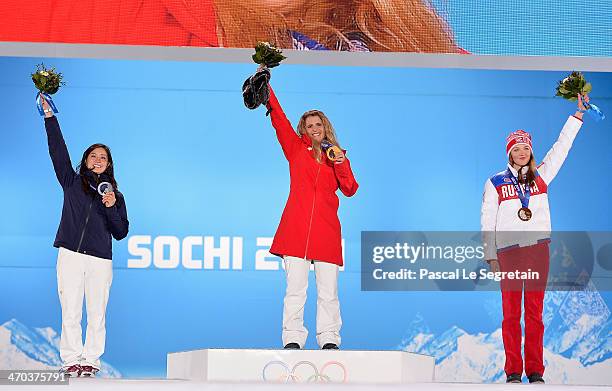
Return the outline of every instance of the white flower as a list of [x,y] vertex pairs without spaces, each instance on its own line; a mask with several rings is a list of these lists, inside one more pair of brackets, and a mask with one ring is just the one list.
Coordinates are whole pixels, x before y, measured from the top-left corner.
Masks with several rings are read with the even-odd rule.
[[48,77],[49,75],[50,74],[46,71],[40,71],[39,73],[44,76]]

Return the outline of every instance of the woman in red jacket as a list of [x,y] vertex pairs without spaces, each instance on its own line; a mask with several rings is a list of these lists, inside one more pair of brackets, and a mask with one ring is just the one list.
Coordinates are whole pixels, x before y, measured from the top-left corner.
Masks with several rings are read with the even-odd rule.
[[339,202],[336,192],[339,188],[343,194],[350,197],[356,193],[358,186],[344,151],[340,151],[331,161],[322,150],[321,143],[324,139],[337,146],[334,130],[329,120],[321,111],[315,110],[308,111],[301,116],[296,133],[283,111],[272,89],[270,89],[270,99],[267,106],[270,111],[272,123],[284,154],[289,163],[290,177],[290,193],[271,247],[270,252],[283,258],[287,280],[287,287],[284,301],[282,338],[284,347],[288,349],[299,349],[304,347],[308,333],[303,324],[303,318],[310,265],[314,264],[317,286],[317,343],[324,349],[337,349],[340,342],[339,331],[342,323],[340,313],[337,284],[339,266],[343,265],[341,242],[341,228],[337,213]]

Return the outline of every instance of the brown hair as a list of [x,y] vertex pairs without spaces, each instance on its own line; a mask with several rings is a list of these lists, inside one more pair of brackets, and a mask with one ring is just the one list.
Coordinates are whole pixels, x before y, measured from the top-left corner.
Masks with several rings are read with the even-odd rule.
[[[520,175],[520,171],[518,177],[519,183],[524,184],[529,184],[532,188],[535,184],[535,180],[536,176],[537,166],[533,152],[531,152],[530,159],[527,164],[528,168],[526,175]],[[510,154],[509,159],[510,164],[514,166],[514,162]]]
[[263,5],[246,5],[239,1],[223,0],[214,0],[219,29],[220,46],[231,47],[254,47],[258,41],[269,41],[282,48],[293,48],[290,31],[295,31],[306,35],[330,49],[339,50],[351,50],[352,45],[347,36],[357,36],[372,51],[450,53],[456,53],[460,51],[455,42],[449,27],[437,13],[427,0],[351,0],[347,1],[327,0],[310,0],[306,6],[297,10],[289,6],[285,11],[274,11]]

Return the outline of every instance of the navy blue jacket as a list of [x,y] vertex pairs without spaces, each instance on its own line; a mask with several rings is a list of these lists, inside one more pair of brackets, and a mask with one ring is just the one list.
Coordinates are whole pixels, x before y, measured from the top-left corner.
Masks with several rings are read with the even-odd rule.
[[[56,175],[64,193],[63,206],[61,220],[53,247],[62,247],[72,251],[107,259],[112,259],[112,236],[117,240],[121,240],[127,236],[129,225],[124,197],[119,191],[115,190],[116,202],[114,206],[108,208],[102,203],[100,194],[93,190],[86,192],[82,186],[81,176],[73,169],[67,148],[61,132],[57,117],[44,118],[48,141],[49,151]],[[91,176],[87,176],[88,182],[96,188],[95,175],[92,171]]]

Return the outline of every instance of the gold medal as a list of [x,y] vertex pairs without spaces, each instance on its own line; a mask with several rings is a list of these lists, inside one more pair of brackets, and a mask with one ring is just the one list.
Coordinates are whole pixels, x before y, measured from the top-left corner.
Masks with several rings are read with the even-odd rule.
[[327,156],[330,160],[333,160],[342,153],[339,147],[335,146],[330,146],[332,147],[328,148],[326,152]]
[[338,146],[331,144],[328,140],[324,139],[321,143],[321,147],[324,152],[325,152],[329,160],[335,160],[337,156],[339,156],[342,152],[342,151]]

